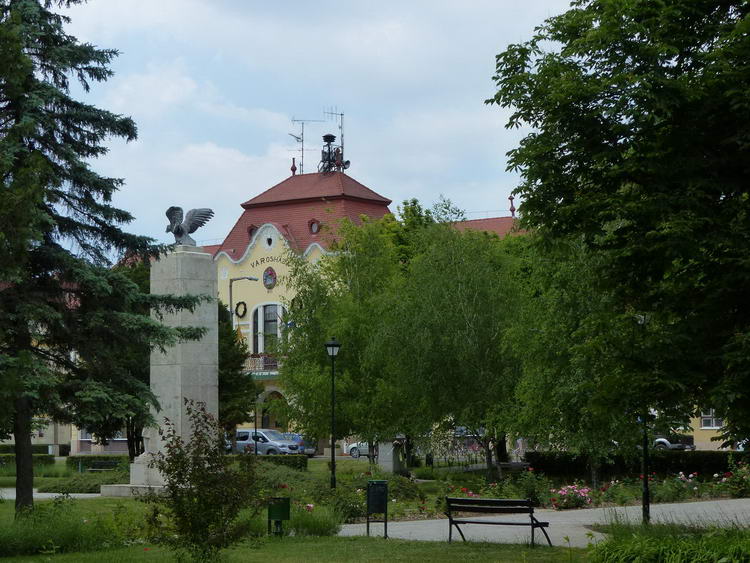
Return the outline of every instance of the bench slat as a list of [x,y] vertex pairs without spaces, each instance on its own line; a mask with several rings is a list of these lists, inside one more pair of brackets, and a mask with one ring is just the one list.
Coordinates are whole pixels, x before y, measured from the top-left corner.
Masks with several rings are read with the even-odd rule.
[[525,507],[513,507],[491,506],[473,506],[451,505],[449,509],[451,513],[463,512],[497,514],[533,514],[533,508]]
[[[475,524],[498,525],[527,526],[531,527],[532,526],[531,522],[508,522],[485,520],[471,520],[457,519],[453,518],[452,521],[453,524]],[[538,528],[545,527],[549,527],[549,522],[538,522],[538,521],[533,524],[533,527]]]
[[498,499],[478,498],[446,497],[446,500],[449,506],[452,504],[479,505],[500,506],[526,506],[531,507],[534,505],[531,501],[524,499]]

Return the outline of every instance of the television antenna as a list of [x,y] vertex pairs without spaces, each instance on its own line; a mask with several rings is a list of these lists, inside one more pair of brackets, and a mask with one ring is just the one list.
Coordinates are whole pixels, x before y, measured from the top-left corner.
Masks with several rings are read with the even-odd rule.
[[[318,122],[322,122],[325,120],[311,119],[297,119],[292,116],[292,124],[300,124],[300,134],[298,135],[290,133],[288,134],[295,139],[296,142],[300,144],[300,148],[298,150],[301,156],[300,159],[300,174],[304,174],[304,153],[306,149],[304,148],[305,128],[305,123]],[[315,150],[313,149],[307,149],[310,150]]]

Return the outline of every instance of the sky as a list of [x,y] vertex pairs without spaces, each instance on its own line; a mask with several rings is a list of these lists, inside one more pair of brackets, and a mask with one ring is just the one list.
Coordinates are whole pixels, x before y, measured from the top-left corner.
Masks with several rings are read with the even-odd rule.
[[140,134],[135,142],[111,140],[109,153],[92,164],[97,172],[126,180],[114,203],[136,216],[126,230],[167,242],[165,210],[172,205],[213,208],[216,216],[193,236],[200,245],[221,242],[242,212],[240,204],[289,177],[292,156],[299,165],[298,124],[291,119],[316,120],[305,125],[305,160],[305,173],[317,170],[323,133],[339,134],[337,121],[324,112],[344,113],[345,157],[352,162],[347,174],[394,202],[392,212],[402,200],[416,198],[429,207],[442,195],[467,212],[467,219],[509,215],[508,197],[520,180],[517,174],[506,171],[506,152],[516,146],[526,131],[504,129],[510,111],[483,103],[497,91],[492,79],[496,56],[510,44],[528,40],[537,24],[568,9],[568,0],[494,0],[370,2],[316,1],[261,2],[248,0],[94,0],[62,11],[72,19],[66,31],[83,41],[122,52],[112,65],[115,75],[107,82],[94,85],[88,95],[76,90],[76,97],[135,120]]

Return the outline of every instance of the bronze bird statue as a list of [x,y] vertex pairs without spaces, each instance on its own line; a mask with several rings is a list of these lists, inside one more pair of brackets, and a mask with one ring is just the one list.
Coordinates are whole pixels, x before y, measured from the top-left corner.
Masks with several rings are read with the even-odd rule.
[[175,237],[176,244],[183,245],[196,246],[196,241],[188,235],[194,232],[200,227],[204,225],[213,217],[214,213],[210,208],[204,208],[192,209],[187,214],[187,216],[183,222],[183,211],[181,207],[172,206],[166,211],[166,215],[169,220],[169,224],[166,229],[166,232],[172,232]]

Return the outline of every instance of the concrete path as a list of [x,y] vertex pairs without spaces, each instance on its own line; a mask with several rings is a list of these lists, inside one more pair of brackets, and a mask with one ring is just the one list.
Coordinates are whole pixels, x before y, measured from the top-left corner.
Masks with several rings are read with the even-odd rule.
[[[586,547],[589,543],[603,539],[604,535],[591,531],[589,527],[595,524],[604,524],[616,518],[627,519],[632,522],[641,522],[641,506],[624,507],[585,509],[561,511],[542,509],[535,511],[535,516],[541,521],[550,522],[548,532],[554,546],[565,546],[569,543],[563,538],[568,537],[572,547]],[[651,505],[652,521],[727,525],[738,522],[750,526],[750,499],[722,500]],[[394,538],[429,541],[448,541],[448,519],[402,522],[388,522],[388,536]],[[483,541],[503,543],[528,543],[530,539],[530,528],[510,526],[487,526],[474,524],[461,526],[468,541]],[[345,524],[339,535],[346,536],[366,535],[366,524]],[[383,524],[371,524],[371,535],[383,536]],[[536,542],[547,544],[543,534],[537,529]],[[454,527],[453,540],[462,541]],[[523,522],[523,515],[511,516]],[[480,517],[476,519],[492,520],[492,517]]]
[[[0,488],[0,499],[5,500],[15,500],[16,496],[15,488]],[[33,498],[36,499],[52,499],[60,495],[60,493],[48,493],[38,492],[35,488]],[[95,493],[74,493],[69,495],[72,498],[99,498],[101,494]]]

